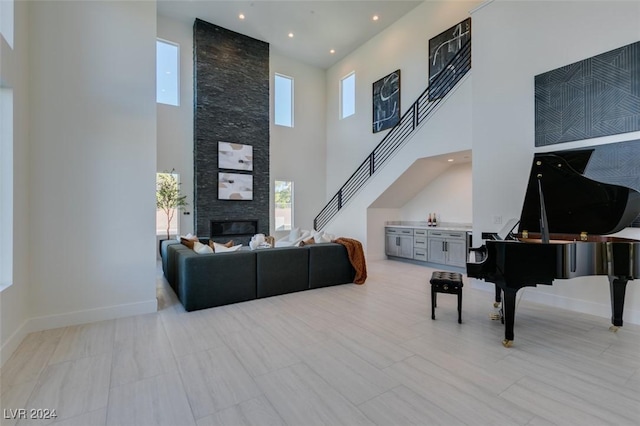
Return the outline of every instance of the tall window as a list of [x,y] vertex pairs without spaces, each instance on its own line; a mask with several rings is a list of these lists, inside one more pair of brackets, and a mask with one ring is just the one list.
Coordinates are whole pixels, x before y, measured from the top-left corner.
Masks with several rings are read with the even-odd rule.
[[175,106],[179,106],[179,45],[174,43],[157,39],[157,57],[156,55],[157,64],[156,74],[157,78],[157,102]]
[[13,278],[13,161],[13,91],[9,88],[0,87],[0,291],[5,288],[11,285]]
[[14,0],[0,0],[0,33],[7,43],[10,48],[13,49],[14,37]]
[[343,78],[340,83],[340,118],[342,119],[350,116],[355,113],[355,72],[353,72]]
[[[170,236],[179,235],[179,208],[161,208],[158,206],[156,214],[156,235],[161,235],[165,237]],[[162,197],[164,205],[171,204],[171,201],[178,197],[180,189],[179,176],[177,173],[157,173],[157,194],[156,198]],[[162,195],[158,195],[162,186]]]
[[275,231],[282,231],[291,230],[293,226],[293,181],[285,181],[275,180]]
[[293,127],[293,89],[294,91],[293,82],[293,78],[278,74],[275,74],[275,94],[274,98],[275,108],[275,124],[288,127]]

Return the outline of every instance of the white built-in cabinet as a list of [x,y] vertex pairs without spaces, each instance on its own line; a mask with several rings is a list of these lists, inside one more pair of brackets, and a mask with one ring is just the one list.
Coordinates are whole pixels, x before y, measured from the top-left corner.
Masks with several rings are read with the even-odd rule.
[[418,228],[399,227],[385,227],[385,254],[392,258],[403,258],[432,263],[462,267],[466,266],[466,256],[467,250],[466,231],[458,231]]

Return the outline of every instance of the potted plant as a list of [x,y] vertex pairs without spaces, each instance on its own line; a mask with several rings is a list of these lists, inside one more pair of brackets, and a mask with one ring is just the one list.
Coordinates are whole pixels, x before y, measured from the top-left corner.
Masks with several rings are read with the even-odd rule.
[[170,224],[176,212],[189,204],[186,201],[186,196],[181,194],[180,189],[180,184],[177,180],[173,169],[169,172],[157,173],[156,201],[157,208],[162,210],[167,215],[167,239],[170,239]]

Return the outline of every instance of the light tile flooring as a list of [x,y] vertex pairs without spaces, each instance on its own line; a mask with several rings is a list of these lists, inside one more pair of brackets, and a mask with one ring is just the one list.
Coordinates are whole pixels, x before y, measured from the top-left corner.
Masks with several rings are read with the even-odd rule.
[[[609,332],[607,319],[522,302],[518,307],[514,347],[502,348],[503,328],[499,322],[490,320],[492,294],[465,286],[462,325],[457,324],[456,296],[439,294],[436,322],[431,320],[428,280],[432,269],[393,261],[369,262],[369,278],[365,286],[342,285],[188,313],[184,311],[160,274],[158,279],[159,313],[64,328],[29,334],[1,371],[1,407],[6,418],[9,409],[27,408],[56,409],[58,425],[429,425],[604,425],[640,424],[640,326],[627,325],[617,333]],[[47,424],[47,420],[30,421],[2,419],[2,425]]]

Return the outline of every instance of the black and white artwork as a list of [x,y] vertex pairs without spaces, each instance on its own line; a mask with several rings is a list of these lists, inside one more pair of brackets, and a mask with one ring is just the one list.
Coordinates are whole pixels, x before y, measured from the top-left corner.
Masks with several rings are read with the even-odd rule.
[[400,70],[396,70],[383,78],[373,83],[373,117],[372,126],[373,134],[393,127],[399,122],[401,113],[400,106]]
[[218,169],[227,169],[251,171],[253,170],[253,147],[250,145],[246,145],[237,143],[223,142],[218,142]]
[[224,173],[218,173],[218,199],[223,200],[253,200],[253,176],[248,174]]
[[450,28],[429,40],[429,100],[436,99],[444,96],[454,84],[455,78],[447,78],[448,74],[462,72],[449,64],[451,60],[471,38],[471,18],[468,18],[463,21]]
[[542,146],[636,131],[640,130],[640,41],[635,43],[535,76],[535,146]]

